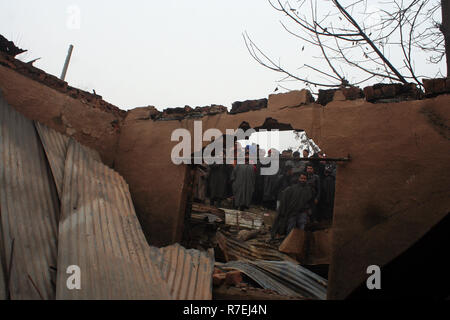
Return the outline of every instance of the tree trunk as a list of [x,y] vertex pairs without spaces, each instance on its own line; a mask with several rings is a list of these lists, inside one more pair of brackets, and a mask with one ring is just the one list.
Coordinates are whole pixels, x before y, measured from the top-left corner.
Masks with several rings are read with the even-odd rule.
[[450,0],[441,0],[442,17],[442,21],[441,30],[444,36],[445,42],[446,61],[447,65],[447,77],[450,77]]

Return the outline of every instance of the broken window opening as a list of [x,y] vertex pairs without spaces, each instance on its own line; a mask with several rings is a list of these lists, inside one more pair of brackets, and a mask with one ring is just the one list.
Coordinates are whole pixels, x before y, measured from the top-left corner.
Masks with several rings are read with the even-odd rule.
[[[190,166],[190,184],[183,245],[189,248],[204,250],[214,248],[216,261],[225,262],[244,259],[253,260],[268,260],[291,261],[305,265],[315,266],[322,276],[327,275],[331,242],[328,231],[331,227],[333,214],[336,171],[336,162],[328,162],[323,151],[302,129],[295,129],[289,124],[279,123],[276,119],[268,118],[262,126],[256,127],[251,135],[244,137],[224,135],[218,139],[223,141],[221,151],[225,163],[207,165],[203,163]],[[310,211],[309,220],[303,227],[303,242],[295,243],[294,251],[282,250],[281,245],[284,241],[291,241],[286,230],[289,219],[285,218],[279,231],[284,228],[285,232],[273,232],[274,223],[280,225],[279,217],[282,193],[299,182],[300,175],[308,172],[308,166],[311,178],[316,175],[315,182],[310,182],[311,199],[307,199]],[[272,152],[279,154],[277,171],[270,175],[261,175],[262,157],[267,158]],[[227,138],[233,141],[233,161],[227,164]],[[328,201],[314,203],[314,198],[318,192],[311,189],[318,189]],[[252,128],[245,120],[238,128],[246,131]],[[248,194],[242,189],[249,181],[252,189]],[[296,200],[292,196],[284,200],[284,205]],[[239,155],[247,160],[241,165],[237,162]],[[249,156],[252,152],[257,154],[256,161]],[[206,147],[211,146],[213,142],[203,147],[201,157]],[[327,192],[321,189],[328,185]]]

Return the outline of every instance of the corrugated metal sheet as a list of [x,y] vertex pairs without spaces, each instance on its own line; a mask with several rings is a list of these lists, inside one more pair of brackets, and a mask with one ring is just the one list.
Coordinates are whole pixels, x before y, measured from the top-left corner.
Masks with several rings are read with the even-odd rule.
[[0,95],[0,192],[2,235],[3,239],[5,263],[9,280],[9,291],[12,299],[51,299],[55,297],[54,276],[51,267],[56,268],[57,244],[57,229],[58,205],[57,193],[48,167],[43,149],[32,121],[28,120],[8,105]]
[[4,300],[7,299],[6,283],[6,279],[5,266],[6,260],[4,256],[3,235],[1,223],[1,202],[0,204],[0,300]]
[[283,295],[322,300],[326,300],[327,285],[327,281],[321,277],[317,275],[305,268],[297,264],[287,261],[233,261],[226,264],[219,265],[223,268],[235,269],[241,271],[260,285],[265,289],[273,290]]
[[0,265],[0,300],[6,300],[7,296],[6,293],[5,276],[4,271],[3,273],[3,269]]
[[[59,226],[57,294],[57,299],[171,299],[166,282],[162,278],[160,269],[151,262],[150,250],[136,216],[127,185],[120,175],[92,158],[78,143],[71,141],[69,145],[65,163],[63,193],[61,204],[61,218]],[[67,276],[66,271],[71,264],[81,268],[81,290],[69,290],[66,286]]]
[[[99,153],[81,145],[72,139],[42,125],[26,119],[2,101],[0,115],[1,133],[0,137],[1,201],[0,257],[3,266],[12,265],[11,282],[11,298],[16,299],[123,299],[180,299],[187,300],[212,298],[212,275],[214,267],[213,254],[194,250],[187,250],[179,245],[159,249],[150,247],[147,243],[135,213],[127,185],[121,176],[101,163]],[[78,266],[80,270],[81,289],[69,290],[66,284],[71,274],[66,273],[68,266]],[[0,299],[6,298],[7,290],[5,283],[7,277],[0,265]],[[58,205],[58,194],[61,202],[61,211]],[[57,269],[57,277],[51,273]]]
[[[59,197],[62,198],[62,190],[64,175],[64,169],[66,156],[69,143],[73,139],[65,135],[63,135],[35,121],[35,125],[45,150],[46,155],[51,167]],[[97,151],[82,146],[91,157],[99,161],[101,161],[100,157]]]
[[152,253],[152,260],[156,262],[161,269],[164,280],[168,283],[170,292],[173,298],[179,300],[212,300],[212,276],[214,269],[214,256],[213,252],[202,252],[198,250],[188,250],[177,244],[160,249],[153,248]]
[[296,260],[280,252],[271,245],[257,240],[244,241],[240,241],[219,231],[217,234],[217,241],[220,248],[223,252],[227,261],[236,260],[260,260],[283,261],[289,261],[296,262]]

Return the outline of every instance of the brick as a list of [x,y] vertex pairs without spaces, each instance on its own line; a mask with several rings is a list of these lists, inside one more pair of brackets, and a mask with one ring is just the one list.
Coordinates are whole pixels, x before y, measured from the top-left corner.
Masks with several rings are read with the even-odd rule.
[[450,78],[441,78],[439,79],[423,79],[423,85],[425,89],[425,94],[429,96],[431,95],[435,95],[445,93],[450,93]]
[[334,95],[337,90],[335,89],[329,89],[325,90],[321,89],[319,91],[317,102],[318,103],[324,106],[326,105],[333,100]]
[[398,92],[398,91],[396,86],[392,86],[388,85],[390,86],[383,86],[381,87],[382,97],[387,98],[395,97]]
[[233,103],[232,106],[230,113],[233,114],[241,113],[255,110],[259,110],[265,108],[267,108],[268,100],[266,99],[260,99],[258,100],[247,100],[242,102],[238,101]]

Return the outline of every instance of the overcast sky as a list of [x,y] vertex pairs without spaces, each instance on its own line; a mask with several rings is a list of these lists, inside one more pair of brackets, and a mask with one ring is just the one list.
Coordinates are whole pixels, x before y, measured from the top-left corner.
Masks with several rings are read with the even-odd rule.
[[[38,1],[24,0],[0,1],[0,33],[21,47],[30,51],[17,57],[25,62],[41,57],[34,65],[56,76],[60,76],[69,45],[73,43],[75,47],[66,79],[70,85],[92,92],[92,88],[107,101],[123,109],[128,109],[140,106],[153,105],[159,109],[189,105],[192,107],[219,104],[231,107],[232,102],[266,97],[274,91],[281,76],[262,67],[251,58],[244,44],[242,33],[247,31],[255,42],[272,57],[281,59],[281,63],[294,70],[305,63],[318,66],[309,47],[301,51],[304,44],[284,31],[279,22],[282,17],[264,0],[136,0],[130,1],[44,0]],[[301,89],[302,84],[283,84],[291,89]],[[321,1],[322,9],[326,12],[326,1]]]
[[[106,100],[124,109],[140,106],[153,105],[159,109],[186,105],[197,106],[220,104],[230,107],[234,101],[267,97],[275,88],[280,76],[261,67],[248,54],[242,36],[243,31],[251,33],[255,39],[266,44],[274,55],[298,51],[299,45],[291,42],[292,37],[283,32],[279,23],[279,15],[263,0],[224,0],[104,1],[74,1],[49,0],[43,1],[16,0],[0,2],[0,33],[30,52],[17,57],[25,62],[42,56],[34,65],[53,75],[60,76],[69,45],[75,46],[71,63],[66,78],[70,85],[89,91],[93,89]],[[78,8],[80,12],[79,30],[75,18]],[[291,54],[283,55],[289,60]]]
[[[274,148],[281,152],[285,150],[299,151],[302,157],[302,150],[308,148],[312,156],[314,150],[305,143],[309,138],[305,132],[299,132],[297,137],[294,131],[277,131],[275,132],[267,131],[265,132],[257,132],[251,135],[248,140],[238,140],[243,148],[247,145],[258,145],[267,153],[268,149]],[[315,143],[315,142],[311,140],[310,143],[315,145],[320,149]]]

